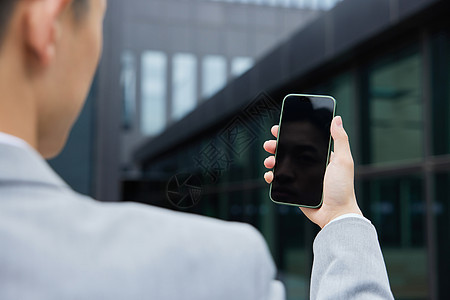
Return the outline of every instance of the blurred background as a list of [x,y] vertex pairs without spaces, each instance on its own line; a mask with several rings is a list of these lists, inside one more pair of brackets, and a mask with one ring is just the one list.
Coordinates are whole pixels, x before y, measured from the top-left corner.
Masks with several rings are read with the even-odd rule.
[[[307,221],[298,208],[276,205],[269,200],[268,187],[263,180],[265,152],[262,147],[264,141],[271,138],[270,127],[278,123],[280,102],[287,93],[312,93],[333,95],[337,101],[337,113],[342,116],[349,135],[356,166],[357,197],[363,212],[377,228],[395,299],[450,299],[450,117],[450,6],[448,0],[129,0],[109,0],[105,29],[104,53],[87,102],[63,153],[49,163],[75,190],[103,201],[134,201],[227,220],[251,223],[264,235],[279,270],[278,277],[286,286],[288,299],[308,299],[309,280],[312,261],[312,242],[319,228]],[[176,180],[190,184],[178,187]]]

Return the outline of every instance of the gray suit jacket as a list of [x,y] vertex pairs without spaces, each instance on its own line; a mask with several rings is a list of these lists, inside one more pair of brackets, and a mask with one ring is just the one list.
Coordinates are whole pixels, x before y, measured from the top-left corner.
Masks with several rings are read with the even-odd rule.
[[313,244],[314,260],[311,281],[311,299],[329,299],[340,300],[357,299],[366,300],[379,299],[393,299],[384,262],[375,227],[363,219],[352,217],[335,221],[324,227],[317,236]]
[[[109,203],[99,202],[75,192],[52,170],[36,151],[0,144],[0,299],[145,299],[170,300],[174,299],[217,300],[280,300],[285,298],[283,285],[274,279],[275,268],[264,240],[254,228],[246,224],[225,222],[219,220],[171,211],[134,203]],[[374,227],[362,220],[352,218],[338,221],[328,225],[316,238],[314,246],[315,257],[311,286],[311,299],[391,299],[390,291],[383,260]]]
[[247,224],[226,222],[210,218],[176,212],[135,203],[104,203],[76,193],[63,182],[34,150],[0,144],[0,299],[148,299],[167,300],[192,299],[199,300],[262,299],[279,300],[284,299],[284,289],[282,284],[274,280],[275,270],[273,262],[264,240],[257,230]]

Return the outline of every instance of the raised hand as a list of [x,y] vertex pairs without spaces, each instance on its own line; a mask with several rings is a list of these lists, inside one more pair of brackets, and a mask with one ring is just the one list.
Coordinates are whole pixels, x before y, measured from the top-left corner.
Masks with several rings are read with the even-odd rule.
[[[313,222],[322,228],[332,220],[342,215],[350,213],[362,214],[357,203],[354,188],[354,165],[347,134],[344,130],[341,117],[338,116],[333,119],[331,126],[331,134],[334,141],[334,153],[331,154],[330,162],[325,172],[323,194],[323,205],[318,209],[305,208],[300,207],[304,214]],[[266,151],[275,155],[276,144],[276,140],[270,140],[265,142],[263,146]],[[264,160],[265,167],[271,169],[275,166],[275,157],[272,155]],[[271,183],[273,179],[273,172],[269,171],[264,174],[264,178],[267,183]],[[276,124],[271,130],[272,134],[277,137],[279,128]]]

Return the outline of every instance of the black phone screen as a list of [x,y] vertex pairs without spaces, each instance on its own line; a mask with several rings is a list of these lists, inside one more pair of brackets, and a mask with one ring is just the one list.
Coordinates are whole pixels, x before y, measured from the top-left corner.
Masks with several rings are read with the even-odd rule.
[[270,196],[274,202],[316,208],[321,206],[322,200],[323,180],[330,153],[331,138],[330,129],[331,122],[334,116],[335,101],[332,97],[326,96],[300,95],[287,95],[283,102],[275,156],[274,177],[271,185]]

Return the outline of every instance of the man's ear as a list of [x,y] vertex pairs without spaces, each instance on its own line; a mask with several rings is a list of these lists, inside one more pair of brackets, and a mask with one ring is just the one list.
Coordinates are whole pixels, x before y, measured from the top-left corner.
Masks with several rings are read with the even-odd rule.
[[68,5],[74,0],[28,0],[23,2],[25,6],[24,21],[24,40],[28,49],[40,65],[48,65],[55,55],[56,49],[56,43],[61,30],[60,17],[68,7]]

